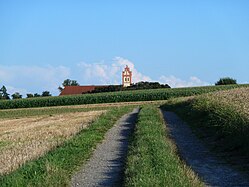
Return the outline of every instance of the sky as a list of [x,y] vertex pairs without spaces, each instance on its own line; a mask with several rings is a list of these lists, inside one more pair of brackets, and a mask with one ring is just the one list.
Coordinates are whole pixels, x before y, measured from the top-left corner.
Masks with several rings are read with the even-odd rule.
[[118,0],[66,0],[44,0],[40,1],[28,0],[0,0],[0,86],[5,85],[9,93],[19,92],[25,96],[29,93],[40,93],[47,90],[54,95],[59,95],[58,86],[67,78],[78,81],[82,85],[121,84],[121,72],[125,65],[129,65],[133,72],[134,82],[143,81],[157,81],[175,87],[182,87],[212,85],[221,77],[231,77],[236,79],[238,83],[249,83],[249,0],[176,0],[172,1],[166,0],[155,0],[151,1],[139,0],[128,0],[124,1]]

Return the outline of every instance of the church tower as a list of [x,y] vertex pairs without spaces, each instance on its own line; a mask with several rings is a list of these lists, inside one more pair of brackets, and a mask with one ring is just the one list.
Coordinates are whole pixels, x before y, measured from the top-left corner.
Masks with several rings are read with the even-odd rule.
[[123,72],[122,73],[122,83],[123,87],[127,87],[131,85],[132,81],[132,71],[130,71],[130,69],[126,64],[126,66]]

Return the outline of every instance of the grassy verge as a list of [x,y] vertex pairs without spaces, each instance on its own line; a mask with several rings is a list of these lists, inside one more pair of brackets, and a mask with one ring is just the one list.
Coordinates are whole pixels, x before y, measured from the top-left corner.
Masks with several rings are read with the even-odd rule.
[[134,135],[131,140],[129,148],[125,174],[125,186],[203,186],[202,183],[186,165],[184,165],[177,155],[175,147],[170,138],[159,109],[153,106],[147,106],[143,107],[139,115],[138,122],[136,126]]
[[[244,106],[246,100],[242,98],[241,100],[244,107],[239,107],[237,103],[235,107],[235,102],[241,103],[233,99],[233,102],[228,102],[226,103],[222,102],[223,94],[222,92],[222,98],[215,97],[211,97],[206,95],[195,98],[189,99],[175,99],[168,101],[166,105],[164,105],[164,109],[175,112],[185,121],[189,124],[196,136],[198,136],[209,149],[233,167],[241,171],[248,176],[249,176],[248,164],[249,162],[248,158],[249,154],[249,124],[248,115],[243,111],[248,111],[248,108]],[[233,96],[231,92],[229,97]],[[241,98],[241,94],[237,96]]]
[[34,161],[30,161],[15,171],[8,175],[0,176],[0,183],[2,187],[16,186],[67,186],[70,182],[72,174],[88,159],[96,146],[104,137],[105,133],[110,129],[121,116],[131,111],[133,107],[117,107],[111,109],[105,114],[96,121],[87,129],[82,130],[78,135],[67,141],[61,146],[49,152],[44,156]]
[[220,150],[234,152],[234,151],[238,154],[249,155],[249,122],[248,117],[244,114],[240,112],[230,103],[225,104],[218,101],[205,96],[201,96],[194,99],[186,100],[182,100],[176,99],[172,100],[165,105],[164,108],[175,112],[191,126],[193,130],[197,132],[200,137],[210,137],[213,141],[213,145],[211,148],[215,149],[217,148]]

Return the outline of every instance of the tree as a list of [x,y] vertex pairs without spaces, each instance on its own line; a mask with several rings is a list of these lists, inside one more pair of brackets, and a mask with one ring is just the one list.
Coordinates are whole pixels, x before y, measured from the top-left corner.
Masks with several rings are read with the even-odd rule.
[[79,85],[76,80],[71,80],[71,86],[79,86]]
[[113,85],[97,87],[93,90],[88,92],[89,93],[93,93],[110,92],[124,91],[133,90],[152,89],[166,88],[170,88],[171,87],[167,84],[161,84],[158,82],[145,82],[141,81],[128,87],[124,87],[121,85]]
[[225,77],[223,78],[219,78],[221,79],[214,84],[217,85],[226,85],[233,84],[237,84],[237,81],[234,79],[229,77]]
[[59,86],[58,88],[60,92],[64,89],[65,86],[79,86],[79,83],[75,80],[74,80],[67,79],[63,81],[62,86]]
[[41,95],[37,93],[36,94],[35,92],[34,97],[40,97]]
[[11,95],[13,99],[21,99],[22,97],[23,96],[19,94],[21,93],[16,92],[15,93]]
[[27,98],[31,98],[35,96],[33,94],[29,93],[28,95],[27,93]]
[[158,82],[144,82],[143,81],[136,83],[131,85],[131,86],[124,88],[124,90],[132,90],[147,89],[154,89],[165,88],[169,88],[171,87],[167,84],[161,84]]
[[7,90],[5,86],[2,86],[1,90],[0,88],[0,99],[10,99],[9,94],[8,95]]
[[49,91],[45,91],[41,93],[43,94],[40,96],[45,97],[51,96],[50,92]]

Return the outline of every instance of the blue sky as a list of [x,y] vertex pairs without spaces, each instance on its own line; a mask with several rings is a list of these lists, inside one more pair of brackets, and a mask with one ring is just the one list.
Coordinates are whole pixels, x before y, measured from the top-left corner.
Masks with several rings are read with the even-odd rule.
[[249,0],[208,0],[204,1],[196,0],[154,1],[128,0],[124,1],[114,0],[55,1],[28,1],[0,0],[0,85],[6,85],[10,93],[18,91],[23,94],[41,92],[48,89],[54,96],[58,94],[57,88],[66,78],[75,79],[82,85],[91,84],[121,84],[121,70],[125,64],[130,65],[135,73],[135,81],[146,80],[167,83],[174,87],[207,85],[215,83],[220,77],[229,76],[237,79],[239,83],[249,82],[248,70],[249,66]]

